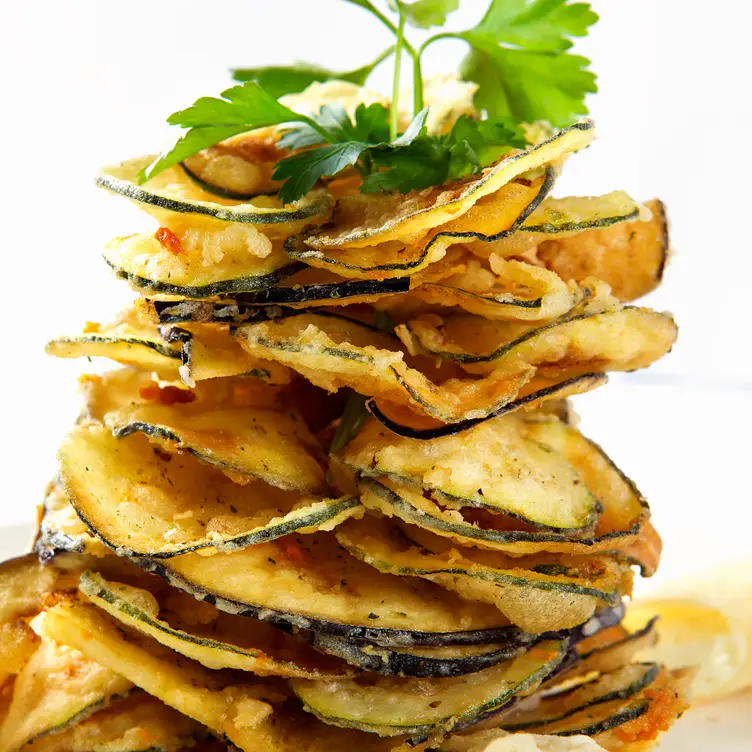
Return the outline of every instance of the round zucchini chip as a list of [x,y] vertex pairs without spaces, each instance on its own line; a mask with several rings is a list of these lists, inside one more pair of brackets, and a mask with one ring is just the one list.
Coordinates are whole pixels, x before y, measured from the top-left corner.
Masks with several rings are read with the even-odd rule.
[[410,351],[437,357],[457,363],[470,373],[488,373],[521,362],[534,366],[540,375],[552,377],[567,377],[583,371],[631,371],[646,367],[670,351],[676,339],[677,328],[672,317],[649,309],[628,307],[624,309],[577,313],[540,326],[487,320],[476,316],[461,315],[442,318],[434,315],[411,320],[397,328],[396,332]]
[[478,176],[472,176],[451,186],[444,185],[407,195],[392,194],[376,197],[363,196],[354,198],[350,204],[340,200],[334,224],[327,231],[318,233],[306,242],[309,247],[320,250],[331,248],[361,248],[391,241],[414,242],[433,229],[460,217],[481,199],[495,193],[519,176],[547,165],[557,164],[569,154],[587,146],[594,138],[594,124],[587,119],[559,132],[549,139],[522,151],[510,153]]
[[251,672],[260,676],[276,676],[314,679],[333,678],[353,673],[352,669],[343,662],[315,651],[299,638],[282,632],[271,625],[223,613],[204,604],[202,608],[213,611],[212,615],[203,615],[198,624],[185,624],[178,615],[163,607],[175,599],[171,593],[159,603],[152,592],[120,583],[106,581],[101,575],[86,571],[81,577],[79,589],[95,605],[126,626],[211,669],[234,669]]
[[535,529],[551,531],[563,535],[585,535],[594,529],[602,506],[583,480],[581,474],[565,455],[533,435],[523,423],[511,417],[482,423],[463,435],[460,452],[457,439],[451,436],[425,441],[395,437],[374,420],[369,420],[342,453],[343,463],[364,476],[385,477],[407,486],[428,491],[441,505],[451,509],[478,508],[521,521]]
[[321,189],[312,191],[298,201],[287,205],[272,197],[259,197],[251,201],[239,203],[230,199],[225,199],[205,190],[190,178],[184,169],[178,166],[169,169],[142,185],[138,184],[139,174],[155,160],[156,155],[149,155],[104,168],[96,179],[98,185],[116,194],[124,196],[143,205],[146,210],[160,218],[170,213],[191,214],[225,222],[249,224],[264,228],[275,228],[284,234],[291,234],[305,227],[325,220],[331,211],[332,203],[328,191]]
[[540,643],[514,659],[466,676],[437,679],[383,678],[367,683],[349,679],[329,681],[292,680],[292,688],[308,710],[326,723],[388,736],[408,734],[424,739],[434,731],[443,734],[468,726],[509,703],[517,695],[533,691],[539,683],[554,671],[566,654],[566,640],[549,640]]
[[254,727],[274,712],[268,700],[280,698],[280,689],[246,674],[227,670],[211,670],[166,648],[155,641],[122,629],[99,609],[92,605],[75,600],[61,598],[60,602],[46,612],[40,627],[44,636],[79,650],[88,658],[113,671],[181,713],[201,723],[215,734],[228,739],[241,749],[256,749]]
[[188,748],[194,748],[195,740],[200,740],[208,736],[205,728],[144,692],[132,692],[125,698],[116,701],[106,708],[59,733],[37,739],[25,748],[33,752],[176,752]]
[[589,276],[595,276],[608,283],[617,297],[624,301],[632,301],[650,292],[660,284],[670,252],[670,243],[665,206],[657,199],[644,204],[652,214],[650,221],[636,221],[621,223],[600,229],[591,230],[569,237],[556,236],[539,244],[536,254],[538,260],[565,279],[578,281]]
[[523,255],[546,240],[566,238],[583,232],[611,227],[618,224],[648,221],[651,210],[631,199],[624,191],[615,191],[598,197],[584,197],[546,198],[525,220],[515,234],[496,239],[478,239],[482,242],[469,244],[470,251],[479,256],[487,257],[494,253],[504,257]]
[[523,366],[505,370],[499,369],[482,379],[468,378],[463,379],[449,378],[438,384],[430,380],[420,371],[407,365],[398,338],[357,321],[320,312],[311,312],[238,327],[236,335],[251,356],[275,361],[294,369],[316,386],[332,392],[347,386],[362,394],[376,396],[421,412],[444,422],[452,422],[485,417],[501,408],[515,398],[529,377],[531,368]]
[[95,357],[105,357],[123,364],[150,371],[174,378],[178,373],[182,360],[181,349],[178,345],[166,342],[160,335],[157,327],[144,320],[137,308],[131,307],[121,313],[113,323],[103,326],[96,323],[87,324],[84,333],[77,336],[61,337],[51,340],[46,346],[45,351],[49,354],[62,358]]
[[134,687],[131,682],[108,668],[92,661],[77,650],[45,638],[15,679],[10,707],[0,730],[0,749],[11,751],[16,750],[39,737],[54,734],[74,725],[130,691]]
[[[427,270],[445,257],[448,248],[469,239],[502,237],[513,233],[553,186],[555,171],[550,167],[543,177],[531,182],[512,182],[468,208],[466,212],[442,225],[441,228],[411,242],[402,242],[397,238],[362,247],[329,247],[326,243],[321,245],[320,238],[326,234],[326,229],[306,235],[294,236],[285,241],[285,249],[288,255],[313,266],[331,270],[346,277],[381,280],[397,277],[414,275]],[[347,214],[347,202],[366,203],[379,202],[380,198],[362,197],[355,199],[341,199],[338,205],[337,217]],[[373,209],[366,209],[367,216]]]
[[103,254],[105,260],[117,277],[127,281],[134,290],[147,295],[199,299],[222,295],[232,295],[266,289],[279,283],[301,268],[300,264],[291,263],[281,249],[276,249],[271,241],[252,227],[230,225],[221,232],[205,233],[191,244],[188,230],[182,238],[172,232],[173,244],[158,240],[162,229],[154,235],[140,234],[115,238],[108,243]]
[[330,534],[322,534],[283,538],[237,551],[207,557],[192,553],[165,561],[140,559],[141,566],[162,577],[171,585],[226,612],[292,626],[304,630],[364,641],[387,647],[454,645],[459,644],[492,644],[503,642],[509,631],[509,623],[494,606],[466,601],[429,581],[412,581],[379,572],[347,553]]
[[320,447],[299,416],[293,412],[235,405],[210,406],[190,389],[161,388],[145,374],[123,369],[88,382],[86,392],[88,417],[107,426],[116,438],[123,438],[136,433],[143,433],[159,446],[171,454],[184,452],[221,470],[237,483],[247,483],[254,479],[282,489],[310,493],[322,492],[327,488],[323,469],[319,463]]
[[606,557],[588,557],[584,559],[547,555],[541,555],[519,559],[496,552],[483,552],[470,549],[459,551],[447,540],[416,528],[403,528],[383,517],[377,518],[368,517],[356,522],[347,523],[336,532],[337,540],[354,556],[382,572],[402,576],[426,578],[466,598],[495,605],[514,625],[529,633],[541,633],[571,628],[588,620],[599,606],[619,603],[623,594],[631,584],[631,572]]
[[207,548],[223,551],[233,551],[294,533],[310,533],[319,529],[328,530],[361,510],[358,499],[348,497],[329,499],[301,496],[297,493],[278,489],[258,480],[240,486],[223,473],[187,455],[169,455],[155,450],[147,437],[136,435],[117,440],[103,425],[85,424],[77,427],[62,444],[59,454],[61,481],[68,498],[82,520],[96,537],[120,556],[166,558]]

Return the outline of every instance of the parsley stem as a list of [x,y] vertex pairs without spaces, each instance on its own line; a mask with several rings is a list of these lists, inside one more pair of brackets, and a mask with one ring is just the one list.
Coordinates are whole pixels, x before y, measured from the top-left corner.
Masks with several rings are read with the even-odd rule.
[[420,53],[414,52],[412,56],[413,62],[413,117],[424,108],[423,94],[423,83],[421,66]]
[[399,132],[399,97],[402,55],[405,41],[404,36],[404,29],[406,17],[403,5],[399,0],[395,0],[399,15],[399,20],[397,30],[392,97],[390,108],[390,140],[394,140],[397,136]]

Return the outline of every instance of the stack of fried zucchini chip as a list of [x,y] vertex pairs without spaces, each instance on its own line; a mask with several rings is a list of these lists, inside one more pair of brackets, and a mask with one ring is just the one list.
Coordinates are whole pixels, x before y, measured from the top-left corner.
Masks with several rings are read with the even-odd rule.
[[609,372],[642,369],[669,351],[677,333],[671,316],[629,304],[659,284],[667,253],[666,220],[661,202],[638,203],[620,191],[597,197],[549,197],[566,157],[590,144],[594,125],[584,120],[459,182],[405,195],[371,195],[318,188],[294,205],[232,193],[211,182],[213,150],[197,158],[201,171],[177,165],[141,186],[136,177],[150,156],[104,169],[98,183],[156,218],[155,233],[113,239],[103,254],[108,266],[140,294],[137,302],[110,325],[88,324],[82,334],[52,340],[48,352],[61,357],[104,357],[123,367],[83,378],[84,410],[59,451],[60,467],[42,505],[35,553],[0,566],[1,714],[0,749],[90,752],[235,748],[257,751],[479,750],[503,734],[589,735],[606,750],[644,749],[683,711],[686,675],[632,659],[656,638],[653,622],[630,634],[620,624],[636,568],[649,577],[658,565],[660,546],[645,499],[598,445],[580,433],[566,398],[604,384]]

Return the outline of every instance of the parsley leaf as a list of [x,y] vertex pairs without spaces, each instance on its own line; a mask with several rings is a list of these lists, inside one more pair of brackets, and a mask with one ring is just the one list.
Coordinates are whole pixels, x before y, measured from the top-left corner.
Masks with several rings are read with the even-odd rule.
[[274,66],[254,68],[241,68],[232,70],[233,78],[238,81],[247,81],[254,80],[270,94],[275,97],[280,97],[287,94],[301,92],[312,83],[336,80],[346,81],[361,86],[365,84],[367,79],[376,67],[394,52],[391,46],[370,63],[350,71],[335,71],[311,64],[305,63],[297,63],[291,66]]
[[342,449],[355,438],[365,422],[368,416],[366,405],[366,397],[356,392],[352,392],[345,407],[341,418],[330,446],[330,453],[334,453]]
[[492,116],[512,116],[522,121],[547,120],[556,126],[564,126],[588,112],[584,101],[586,93],[596,92],[595,76],[587,70],[589,62],[586,58],[564,52],[572,46],[571,37],[583,36],[598,17],[590,8],[589,3],[572,3],[568,0],[492,0],[487,13],[476,27],[456,35],[470,44],[472,49],[461,65],[462,78],[479,83],[474,104]]
[[441,26],[445,24],[449,14],[459,8],[459,0],[415,0],[413,3],[403,2],[403,7],[407,20],[412,26],[423,29],[427,29],[433,26]]
[[305,151],[282,160],[278,163],[272,177],[276,180],[285,180],[279,192],[279,198],[286,204],[298,199],[310,190],[321,177],[334,175],[348,167],[356,164],[365,150],[369,149],[369,144],[356,141],[345,142],[322,146]]

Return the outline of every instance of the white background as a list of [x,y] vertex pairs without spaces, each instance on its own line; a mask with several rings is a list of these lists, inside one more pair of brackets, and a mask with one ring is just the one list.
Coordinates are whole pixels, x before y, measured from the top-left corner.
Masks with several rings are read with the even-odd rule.
[[[98,165],[166,147],[176,135],[162,122],[169,113],[229,85],[228,67],[309,60],[343,70],[368,61],[390,43],[385,31],[360,9],[337,0],[130,0],[86,1],[28,0],[2,4],[0,51],[2,159],[0,246],[3,296],[0,526],[30,520],[44,486],[55,470],[55,447],[77,413],[76,377],[90,365],[46,358],[42,346],[52,335],[77,331],[87,319],[104,321],[131,297],[124,285],[111,278],[99,256],[107,237],[137,231],[145,222],[132,206],[96,191],[91,180]],[[569,163],[557,193],[595,194],[622,187],[639,200],[659,196],[669,204],[676,253],[663,286],[648,303],[676,313],[682,336],[673,354],[647,372],[613,377],[610,385],[577,401],[585,429],[634,477],[651,502],[666,545],[662,577],[750,551],[752,441],[752,344],[747,323],[752,277],[749,181],[752,174],[749,27],[752,17],[747,0],[593,0],[602,20],[578,49],[593,59],[602,92],[590,101],[600,131],[598,144]],[[463,53],[460,43],[433,47],[426,72],[452,71]],[[463,0],[463,9],[453,17],[457,29],[470,24],[484,11],[484,0]],[[387,85],[386,68],[373,81]]]

